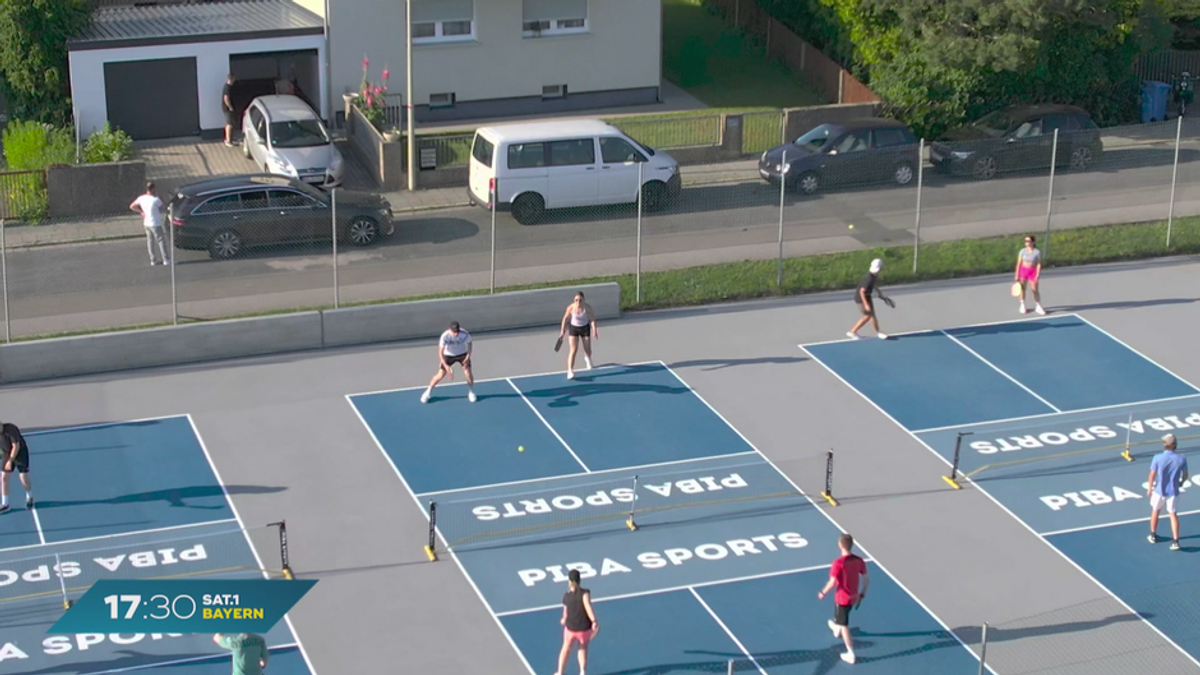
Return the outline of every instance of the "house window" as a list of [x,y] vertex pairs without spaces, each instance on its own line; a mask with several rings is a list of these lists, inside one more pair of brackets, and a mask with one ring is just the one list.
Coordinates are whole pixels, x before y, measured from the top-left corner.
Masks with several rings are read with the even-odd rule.
[[542,98],[546,99],[565,98],[567,93],[567,86],[565,85],[555,85],[543,86]]
[[412,0],[412,37],[415,44],[443,42],[474,40],[474,0]]
[[588,31],[588,0],[523,0],[523,36],[528,37],[584,33]]
[[431,109],[444,108],[450,108],[454,107],[455,101],[455,93],[437,93],[430,95],[429,106]]

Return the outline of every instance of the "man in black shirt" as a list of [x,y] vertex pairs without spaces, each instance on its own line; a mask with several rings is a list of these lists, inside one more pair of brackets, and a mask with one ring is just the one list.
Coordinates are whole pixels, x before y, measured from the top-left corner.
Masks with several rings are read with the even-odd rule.
[[564,637],[563,644],[559,657],[557,675],[565,675],[565,669],[573,643],[579,642],[578,655],[581,675],[586,674],[588,647],[592,639],[599,632],[599,626],[592,608],[590,590],[580,586],[581,576],[577,569],[571,569],[568,574],[569,587],[563,598],[563,615],[560,622],[564,627]]
[[878,338],[887,339],[887,335],[879,331],[878,323],[874,309],[872,297],[874,293],[878,275],[881,271],[883,263],[882,259],[873,259],[869,271],[861,280],[855,292],[855,301],[860,307],[862,316],[851,330],[847,332],[847,336],[854,339],[859,339],[858,331],[870,320]]
[[29,454],[26,442],[18,427],[14,424],[5,422],[0,425],[0,461],[4,462],[0,470],[0,512],[8,511],[9,507],[9,485],[12,472],[16,470],[19,474],[20,480],[26,492],[26,508],[33,508],[33,501],[31,483],[29,475]]
[[222,106],[225,116],[225,143],[228,147],[233,145],[232,129],[237,120],[235,119],[236,113],[232,99],[232,86],[234,82],[234,76],[229,74],[223,89]]

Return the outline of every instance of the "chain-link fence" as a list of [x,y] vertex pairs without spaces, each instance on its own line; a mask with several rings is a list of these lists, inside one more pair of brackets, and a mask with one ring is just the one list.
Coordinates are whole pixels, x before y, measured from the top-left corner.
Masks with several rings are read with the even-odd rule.
[[[164,180],[158,196],[169,205],[161,248],[138,214],[124,208],[105,216],[66,217],[36,206],[47,182],[42,172],[0,175],[6,206],[0,245],[0,272],[5,340],[231,317],[620,275],[635,275],[637,299],[688,299],[695,288],[710,287],[715,276],[753,275],[763,290],[819,288],[819,274],[782,264],[788,258],[831,252],[907,247],[914,272],[952,272],[962,262],[922,250],[935,242],[1013,235],[1013,264],[1024,234],[1036,234],[1047,265],[1067,258],[1088,244],[1058,234],[1083,226],[1158,221],[1127,232],[1110,253],[1180,250],[1200,235],[1200,126],[1185,119],[1097,130],[1031,129],[1019,137],[936,142],[905,138],[899,127],[863,129],[837,141],[801,137],[780,146],[784,124],[779,113],[746,114],[742,142],[762,154],[737,161],[698,163],[692,158],[674,173],[661,161],[618,161],[575,164],[566,160],[545,175],[545,197],[508,194],[503,180],[498,200],[476,185],[474,206],[463,205],[467,187],[449,187],[459,205],[429,210],[401,210],[397,204],[420,193],[375,193],[272,182],[191,184],[181,191],[183,180]],[[448,139],[427,149],[465,174],[470,150],[464,139]],[[697,115],[695,124],[679,124],[680,143],[722,132]],[[734,271],[700,266],[747,260],[762,263]],[[665,149],[658,154],[685,156],[685,149]],[[686,267],[687,273],[645,276]],[[638,141],[635,119],[625,129]],[[164,253],[173,265],[154,265]]]

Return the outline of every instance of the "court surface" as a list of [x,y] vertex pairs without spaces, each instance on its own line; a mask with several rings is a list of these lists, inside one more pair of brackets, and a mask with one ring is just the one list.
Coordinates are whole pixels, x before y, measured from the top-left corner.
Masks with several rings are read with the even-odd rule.
[[[476,382],[477,403],[468,403],[463,383],[440,385],[427,405],[418,401],[423,387],[349,395],[347,399],[410,494],[435,521],[443,552],[437,565],[457,564],[531,673],[553,673],[563,637],[559,623],[567,570],[579,568],[593,596],[601,631],[590,654],[589,675],[699,671],[724,672],[731,661],[738,672],[793,674],[848,672],[906,674],[978,672],[978,659],[860,546],[873,576],[867,600],[852,616],[858,661],[853,667],[839,660],[844,647],[827,629],[833,600],[816,600],[837,551],[838,526],[664,362],[601,366],[568,381],[563,373],[512,377]],[[824,458],[812,457],[812,467],[819,471]]]
[[[230,655],[213,644],[210,635],[130,634],[47,635],[47,631],[64,613],[64,596],[77,601],[89,585],[101,579],[184,578],[260,578],[265,569],[213,465],[191,418],[187,415],[87,426],[23,430],[30,446],[35,506],[26,510],[23,490],[14,476],[11,485],[12,510],[0,515],[0,629],[4,645],[0,673],[47,674],[91,674],[125,672],[206,675],[228,674]],[[306,674],[310,671],[288,623],[282,620],[266,637],[273,651],[269,672]]]
[[[1200,504],[1193,504],[1196,491],[1180,496],[1181,551],[1169,551],[1170,525],[1165,513],[1159,523],[1159,543],[1149,543],[1147,482],[1151,457],[1162,450],[1160,437],[1172,432],[1196,472],[1196,450],[1200,442],[1200,391],[1076,313],[899,335],[887,340],[844,340],[800,345],[814,359],[951,465],[959,447],[959,482],[973,484],[1107,590],[1199,665],[1200,637],[1193,593],[1200,582]],[[1195,477],[1183,489],[1200,484]]]

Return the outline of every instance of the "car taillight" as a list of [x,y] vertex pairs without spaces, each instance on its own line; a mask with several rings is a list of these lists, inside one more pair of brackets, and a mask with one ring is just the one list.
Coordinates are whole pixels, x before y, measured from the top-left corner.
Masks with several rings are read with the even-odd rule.
[[182,218],[174,217],[170,220],[173,226],[180,227],[184,226],[185,222]]

